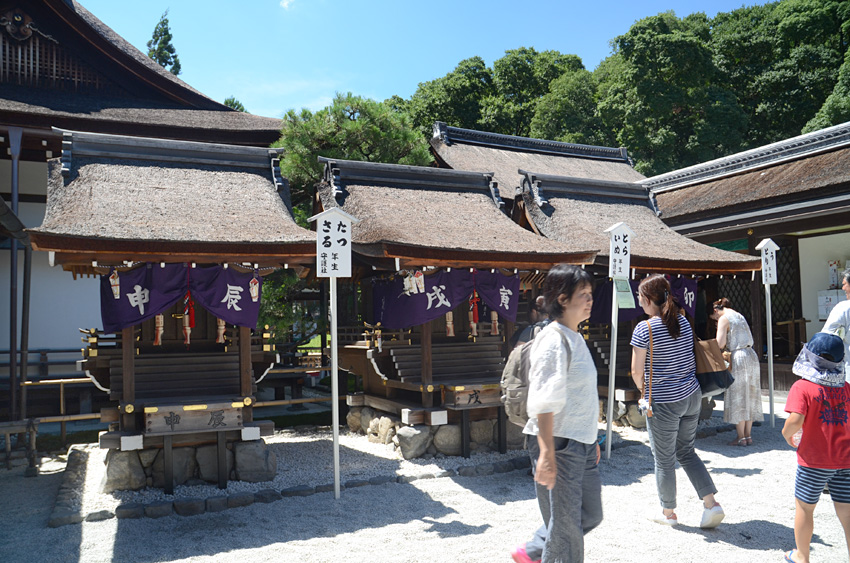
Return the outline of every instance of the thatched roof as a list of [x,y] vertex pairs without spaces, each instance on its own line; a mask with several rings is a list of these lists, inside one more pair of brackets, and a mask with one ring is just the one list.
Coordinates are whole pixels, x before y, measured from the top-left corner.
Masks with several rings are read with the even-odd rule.
[[643,179],[642,175],[634,170],[625,149],[573,144],[504,135],[451,127],[441,122],[436,122],[431,143],[439,161],[452,169],[485,172],[490,171],[505,197],[511,199],[523,180],[518,169],[533,170],[550,174],[592,179],[630,182]]
[[106,253],[136,260],[143,254],[147,260],[184,261],[173,256],[197,254],[238,261],[239,257],[265,257],[260,260],[291,256],[289,262],[312,261],[315,255],[315,235],[294,222],[290,207],[288,187],[276,168],[277,150],[84,133],[64,132],[63,157],[49,161],[47,208],[43,224],[29,231],[36,249],[89,255]]
[[850,169],[846,164],[850,155],[850,122],[840,125],[651,178],[640,182],[655,193],[665,221],[679,231],[695,234],[726,228],[744,228],[847,210],[850,205],[850,199],[846,195],[850,186]]
[[[103,88],[88,92],[82,85],[80,90],[53,89],[46,78],[42,77],[43,86],[17,86],[10,82],[0,86],[0,123],[28,128],[57,126],[62,128],[122,134],[260,146],[267,146],[279,138],[280,120],[256,116],[233,110],[199,92],[162,67],[130,44],[74,0],[29,0],[22,9],[29,16],[45,44],[56,45],[73,60],[74,65],[87,68],[96,73]],[[32,49],[32,43],[23,46]]]
[[376,258],[399,258],[402,265],[416,266],[435,265],[465,267],[547,268],[560,262],[591,263],[595,254],[592,248],[546,240],[518,226],[502,210],[502,200],[497,189],[492,184],[492,175],[488,174],[421,167],[320,159],[325,165],[324,180],[317,186],[324,209],[337,207],[360,220],[352,230],[354,250],[364,256]]
[[610,242],[606,229],[620,222],[626,223],[635,233],[631,247],[631,267],[636,269],[678,273],[718,273],[750,271],[760,267],[759,259],[713,248],[687,238],[673,231],[660,220],[646,189],[633,183],[594,180],[525,172],[523,187],[523,200],[527,216],[533,228],[549,239],[562,241],[566,244],[591,245],[599,249],[598,262],[607,264]]

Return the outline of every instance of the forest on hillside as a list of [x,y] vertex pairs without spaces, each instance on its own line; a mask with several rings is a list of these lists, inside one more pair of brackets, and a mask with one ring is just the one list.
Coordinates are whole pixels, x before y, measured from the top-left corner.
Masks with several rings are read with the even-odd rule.
[[[577,55],[524,47],[512,49],[489,66],[478,56],[460,61],[447,75],[421,83],[410,98],[395,97],[379,102],[339,93],[331,107],[316,112],[292,110],[284,117],[281,144],[291,156],[283,163],[297,193],[301,177],[308,183],[316,177],[315,155],[408,164],[428,164],[426,140],[436,120],[454,126],[506,134],[586,144],[627,147],[637,170],[649,177],[850,120],[850,0],[784,0],[718,14],[713,19],[700,12],[682,18],[669,11],[636,21],[626,33],[611,40],[612,53],[591,72]],[[410,136],[411,127],[423,136]]]

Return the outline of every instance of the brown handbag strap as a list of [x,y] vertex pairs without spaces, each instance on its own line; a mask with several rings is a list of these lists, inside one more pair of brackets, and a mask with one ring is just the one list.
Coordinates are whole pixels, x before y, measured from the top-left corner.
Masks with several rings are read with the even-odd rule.
[[653,345],[652,331],[650,322],[648,320],[646,321],[649,333],[649,356],[650,362],[649,378],[647,386],[648,388],[648,397],[647,399],[650,405],[651,404],[652,392],[652,383],[653,369],[652,365]]

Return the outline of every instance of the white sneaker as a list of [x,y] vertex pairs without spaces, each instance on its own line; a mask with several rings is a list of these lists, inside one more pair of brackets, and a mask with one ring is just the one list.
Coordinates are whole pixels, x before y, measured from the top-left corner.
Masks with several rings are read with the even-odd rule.
[[674,526],[678,524],[677,515],[674,513],[669,516],[664,515],[663,510],[654,510],[647,515],[648,519],[654,522],[665,525]]
[[715,528],[721,523],[725,516],[725,514],[719,503],[715,503],[713,507],[704,509],[700,525],[700,528],[707,529]]

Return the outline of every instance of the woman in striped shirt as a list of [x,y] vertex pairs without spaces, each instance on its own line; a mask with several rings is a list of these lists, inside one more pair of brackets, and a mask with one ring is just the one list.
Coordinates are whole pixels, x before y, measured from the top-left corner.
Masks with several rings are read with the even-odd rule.
[[[639,304],[650,318],[636,327],[630,340],[633,350],[631,368],[632,377],[650,407],[646,417],[650,443],[655,461],[655,475],[662,510],[653,509],[649,516],[652,521],[668,525],[677,525],[675,466],[677,459],[705,505],[700,528],[715,528],[726,516],[714,496],[717,490],[703,463],[694,451],[695,438],[701,407],[701,391],[695,376],[694,335],[691,327],[673,298],[669,283],[664,276],[657,274],[644,279],[639,286]],[[651,346],[652,377],[650,383],[650,336]]]

